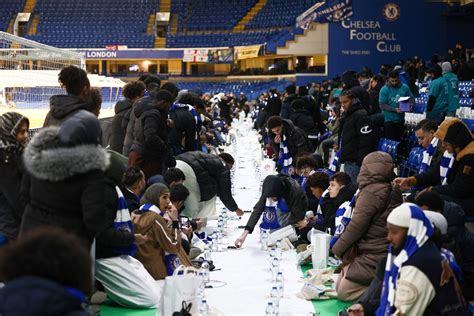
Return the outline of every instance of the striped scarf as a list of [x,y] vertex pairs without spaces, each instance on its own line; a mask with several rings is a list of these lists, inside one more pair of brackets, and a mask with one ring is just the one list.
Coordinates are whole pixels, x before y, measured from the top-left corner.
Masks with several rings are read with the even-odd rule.
[[462,281],[462,271],[455,259],[454,254],[450,251],[444,248],[441,248],[441,255],[443,258],[443,259],[447,261],[450,267],[455,274],[458,281]]
[[335,223],[335,231],[333,236],[330,242],[330,247],[331,249],[346,229],[350,222],[353,214],[353,210],[359,190],[357,190],[351,200],[346,202],[342,203],[336,212]]
[[339,147],[339,149],[335,155],[334,156],[329,166],[329,170],[334,173],[338,170],[337,169],[339,161],[341,154],[341,147]]
[[320,198],[319,198],[316,215],[316,224],[319,225],[323,224],[324,222],[324,216],[322,212],[321,206],[324,201],[324,199],[328,196],[329,192],[327,188],[322,194]]
[[262,223],[261,221],[260,228],[263,229],[268,229],[272,230],[280,228],[280,225],[278,221],[277,208],[278,201],[274,201],[272,198],[268,197],[269,198],[266,198],[265,208],[263,214]]
[[302,190],[306,192],[306,184],[309,176],[310,176],[316,172],[317,171],[313,170],[309,173],[308,177],[305,177],[302,173],[300,176],[300,186],[302,189]]
[[455,155],[452,153],[447,152],[449,151],[445,151],[440,161],[440,175],[441,185],[446,185],[447,183],[449,174],[452,168],[453,164],[455,160]]
[[[165,264],[167,273],[169,275],[173,275],[174,270],[181,265],[180,259],[177,255],[164,251],[165,256],[164,257]],[[156,205],[149,203],[144,203],[139,209],[140,212],[143,213],[150,211],[155,213],[161,216],[162,218],[166,214],[162,212]],[[157,221],[154,221],[158,224],[161,224]],[[167,237],[171,243],[171,241],[167,236],[166,239]],[[160,228],[163,229],[163,227]]]
[[421,165],[419,171],[419,173],[423,173],[428,171],[431,165],[432,160],[433,156],[436,151],[438,146],[439,140],[438,138],[434,137],[431,142],[427,149],[423,151],[423,157]]
[[[118,203],[116,215],[113,226],[115,231],[122,232],[128,232],[133,233],[133,227],[128,207],[125,199],[122,192],[118,186],[115,186],[116,191],[118,198]],[[118,247],[114,249],[114,253],[115,252],[120,255],[128,255],[132,256],[136,253],[137,247],[135,243],[130,244],[132,245],[122,247]]]
[[293,175],[294,171],[294,169],[292,165],[293,161],[293,157],[290,155],[286,138],[285,134],[282,134],[282,138],[281,138],[279,154],[278,164],[281,168],[281,174],[285,174],[291,176]]
[[402,265],[421,247],[427,242],[434,232],[432,224],[423,211],[423,210],[414,204],[409,203],[408,206],[411,212],[411,217],[406,239],[405,244],[401,252],[394,258],[392,245],[389,246],[387,261],[385,271],[382,293],[380,305],[376,312],[376,316],[385,316],[392,315],[395,311],[395,299],[396,285]]

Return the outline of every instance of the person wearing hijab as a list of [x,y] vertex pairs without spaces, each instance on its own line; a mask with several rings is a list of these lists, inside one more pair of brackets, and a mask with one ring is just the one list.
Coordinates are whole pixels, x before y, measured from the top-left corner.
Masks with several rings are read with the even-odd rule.
[[132,213],[132,220],[134,227],[136,233],[147,236],[147,241],[138,246],[137,259],[142,262],[146,269],[155,280],[160,280],[173,273],[174,269],[180,265],[191,266],[191,262],[184,250],[181,244],[181,233],[179,228],[178,215],[177,209],[171,204],[170,197],[170,192],[167,186],[160,184],[152,184],[145,192],[140,202],[141,207]]
[[286,175],[278,174],[280,175],[270,175],[266,177],[263,183],[261,196],[259,200],[255,205],[253,210],[242,234],[235,242],[235,247],[241,247],[245,241],[247,235],[252,233],[258,221],[263,213],[263,218],[260,227],[263,229],[275,230],[290,225],[294,225],[303,219],[308,208],[308,200],[306,194],[297,181]]
[[22,215],[21,203],[19,203],[21,182],[23,171],[21,160],[21,156],[23,152],[29,136],[29,119],[20,114],[15,112],[7,112],[0,116],[0,238],[3,234],[5,240],[13,240],[17,237]]
[[109,155],[105,149],[100,146],[102,135],[100,124],[96,116],[82,109],[72,115],[59,126],[52,126],[44,128],[36,134],[26,148],[23,157],[26,173],[23,178],[21,191],[26,205],[21,226],[20,233],[24,233],[40,226],[58,226],[77,235],[86,241],[90,247],[94,238],[108,228],[106,220],[105,196],[104,192],[105,180],[104,173],[109,165]]

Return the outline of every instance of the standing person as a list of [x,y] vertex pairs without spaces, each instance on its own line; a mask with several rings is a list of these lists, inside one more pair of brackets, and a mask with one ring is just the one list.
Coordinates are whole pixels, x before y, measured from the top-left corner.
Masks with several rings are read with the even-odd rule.
[[292,110],[293,108],[293,113],[290,118],[294,125],[299,128],[305,132],[309,140],[312,144],[313,148],[317,148],[318,142],[318,136],[319,132],[316,127],[315,123],[311,114],[306,108],[306,102],[302,99],[295,99],[291,104]]
[[283,100],[280,115],[282,119],[290,119],[290,117],[293,111],[291,107],[291,103],[296,99],[299,97],[296,93],[296,86],[295,84],[291,84],[285,88],[286,94],[285,98]]
[[381,89],[384,87],[385,83],[385,79],[382,75],[378,74],[374,76],[373,76],[369,83],[369,87],[368,92],[370,96],[369,111],[368,110],[369,115],[371,115],[376,114],[381,112],[381,110],[379,106],[379,97]]
[[375,150],[375,141],[373,136],[374,132],[367,112],[362,106],[354,94],[350,91],[344,91],[340,98],[341,106],[344,110],[344,114],[341,120],[341,125],[338,136],[340,153],[340,162],[344,164],[344,172],[348,173],[351,177],[352,182],[356,183],[362,161],[369,153]]
[[259,226],[263,229],[268,229],[273,230],[290,225],[296,224],[303,219],[308,207],[308,203],[306,195],[296,180],[289,177],[288,175],[270,175],[265,178],[262,188],[262,193],[259,201],[255,204],[254,209],[247,223],[241,236],[235,242],[235,247],[241,247],[245,241],[247,236],[252,233],[261,216],[263,215],[262,223]]
[[12,240],[16,239],[20,225],[23,210],[21,209],[20,196],[21,181],[23,172],[23,166],[21,161],[21,157],[27,142],[29,135],[29,119],[20,114],[15,112],[7,112],[0,116],[0,236],[3,235],[8,240]]
[[61,86],[66,89],[67,95],[55,95],[50,98],[50,109],[44,121],[44,127],[56,125],[59,125],[66,119],[74,113],[80,110],[86,110],[89,106],[88,102],[89,98],[90,84],[86,71],[75,66],[71,65],[62,69],[58,76],[58,80]]
[[358,299],[368,287],[375,274],[377,263],[386,256],[388,243],[386,239],[387,232],[386,221],[387,217],[394,208],[403,202],[401,191],[397,186],[392,186],[394,164],[390,155],[383,152],[375,152],[368,155],[363,161],[360,173],[357,180],[359,191],[356,198],[349,224],[345,228],[339,236],[332,248],[333,254],[342,259],[341,270],[336,286],[336,290],[340,300],[349,301]]
[[129,158],[129,166],[137,166],[143,171],[147,179],[154,175],[163,173],[164,166],[172,156],[168,144],[168,126],[167,119],[168,111],[174,99],[170,92],[163,90],[159,90],[156,95],[153,103],[143,102],[137,104],[133,112],[136,118],[134,129],[134,138]]
[[235,212],[238,216],[242,216],[243,212],[238,206],[232,196],[231,185],[230,170],[235,162],[231,154],[223,153],[218,156],[201,152],[195,151],[184,153],[176,157],[177,163],[176,167],[184,173],[185,177],[184,184],[190,193],[189,197],[185,200],[185,209],[183,214],[191,218],[205,218],[215,214],[216,208],[216,198],[219,197],[223,203],[230,211]]
[[267,106],[266,104],[265,110],[268,114],[268,117],[281,115],[280,114],[282,109],[282,102],[275,88],[273,88],[269,90],[269,97],[267,101]]
[[343,91],[351,91],[354,96],[358,99],[362,107],[368,112],[369,112],[370,97],[368,93],[365,89],[361,87],[359,82],[357,79],[357,72],[350,70],[342,74],[341,79],[343,86]]
[[291,175],[295,172],[293,167],[297,156],[304,152],[306,153],[314,151],[313,150],[312,146],[307,137],[304,131],[294,125],[290,120],[282,119],[278,116],[271,116],[267,122],[267,127],[269,131],[270,144],[273,148],[278,167],[281,171],[283,173]]
[[439,125],[444,119],[448,111],[449,107],[449,87],[447,82],[442,76],[442,68],[436,64],[429,70],[432,75],[432,79],[431,84],[429,88],[426,118],[434,120]]
[[340,106],[336,105],[329,107],[329,116],[328,121],[325,122],[328,130],[327,133],[327,138],[322,141],[318,147],[317,152],[323,159],[324,166],[329,164],[329,150],[336,144],[338,144],[338,137],[340,126]]
[[459,100],[459,82],[458,77],[454,74],[452,70],[452,66],[450,62],[444,62],[442,65],[442,69],[443,77],[448,84],[448,108],[447,115],[452,117],[456,115],[456,110],[460,107]]
[[408,86],[400,82],[399,73],[396,71],[391,71],[387,83],[380,91],[379,100],[379,104],[384,116],[384,131],[385,137],[396,141],[400,141],[404,131],[404,113],[400,111],[399,99],[403,97],[410,97],[413,102],[413,96]]
[[77,234],[91,245],[94,237],[101,233],[106,227],[105,219],[104,192],[105,181],[104,172],[109,164],[109,154],[100,146],[101,140],[101,129],[98,119],[92,114],[83,110],[76,113],[62,123],[60,127],[51,127],[42,129],[33,138],[26,148],[24,154],[24,161],[26,173],[23,178],[21,191],[25,198],[26,205],[20,230],[21,234],[40,226],[58,226]]
[[110,143],[109,141],[110,149],[120,153],[122,152],[124,140],[126,134],[126,130],[132,109],[133,104],[140,98],[143,97],[145,89],[146,88],[143,82],[139,81],[133,81],[125,85],[122,93],[126,100],[118,101],[114,109],[115,115],[112,121],[111,134]]

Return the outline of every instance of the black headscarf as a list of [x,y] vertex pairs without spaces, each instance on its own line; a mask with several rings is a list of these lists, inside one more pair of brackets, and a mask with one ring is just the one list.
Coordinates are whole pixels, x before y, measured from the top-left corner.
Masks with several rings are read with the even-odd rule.
[[0,116],[0,149],[6,152],[11,153],[19,157],[22,153],[24,149],[24,144],[17,141],[16,136],[22,123],[25,121],[29,128],[29,122],[28,118],[16,112],[7,112]]

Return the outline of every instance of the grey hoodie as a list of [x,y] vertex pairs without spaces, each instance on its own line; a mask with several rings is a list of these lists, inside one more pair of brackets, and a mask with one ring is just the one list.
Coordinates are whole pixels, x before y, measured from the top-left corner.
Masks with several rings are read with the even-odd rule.
[[50,110],[47,115],[45,119],[43,127],[52,126],[56,126],[60,125],[63,121],[74,113],[80,110],[88,110],[89,104],[78,97],[73,95],[55,95],[50,98]]

